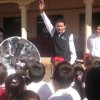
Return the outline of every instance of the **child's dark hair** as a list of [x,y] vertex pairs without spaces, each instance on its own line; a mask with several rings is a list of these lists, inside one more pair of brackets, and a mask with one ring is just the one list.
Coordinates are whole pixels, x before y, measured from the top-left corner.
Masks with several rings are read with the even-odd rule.
[[96,62],[96,58],[90,55],[87,57],[86,56],[85,62],[86,60],[86,65],[85,68],[87,65],[91,65],[90,66],[91,69],[94,65],[95,60]]
[[33,82],[40,82],[43,78],[45,74],[45,69],[44,65],[38,62],[35,62],[30,66],[29,71],[29,76]]
[[93,64],[92,68],[97,67],[99,67],[100,65],[100,60],[96,60],[94,63],[94,66]]
[[22,76],[26,76],[26,71],[29,70],[29,64],[27,60],[22,60],[18,61],[15,65],[15,69],[17,74],[18,73],[22,75]]
[[37,94],[34,92],[30,90],[25,90],[27,91],[23,91],[16,96],[13,100],[40,100],[40,99],[38,95],[39,94]]
[[100,65],[99,67],[95,67],[89,70],[86,76],[85,83],[85,90],[86,96],[88,100],[98,100],[96,99],[100,100]]
[[1,63],[0,64],[0,85],[2,85],[5,81],[7,74],[7,69],[5,65]]
[[23,91],[24,90],[24,86],[25,86],[24,80],[22,76],[18,74],[10,74],[12,75],[8,76],[5,82],[6,91],[9,96],[9,98],[10,100],[14,98],[18,93]]
[[58,83],[59,87],[59,88],[63,89],[61,88],[66,88],[70,86],[73,81],[74,77],[73,75],[74,71],[74,69],[68,62],[64,61],[60,63],[59,63],[56,68],[54,74],[54,80]]
[[78,66],[79,67],[76,66],[74,70],[74,73],[75,83],[73,87],[75,89],[76,89],[80,96],[82,100],[83,100],[83,99],[85,96],[84,87],[83,83],[85,78],[85,72],[83,68]]
[[80,63],[75,63],[72,65],[74,68],[77,67],[83,68],[82,64]]
[[61,19],[57,19],[55,23],[55,24],[60,23],[64,23],[65,26],[65,22],[64,19],[60,18]]

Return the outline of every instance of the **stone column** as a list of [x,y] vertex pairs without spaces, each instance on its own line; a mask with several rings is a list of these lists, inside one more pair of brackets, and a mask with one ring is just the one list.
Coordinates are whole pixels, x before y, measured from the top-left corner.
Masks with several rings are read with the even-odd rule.
[[21,36],[26,39],[27,39],[27,11],[28,7],[26,6],[19,6],[19,7],[21,10]]
[[91,30],[92,22],[92,4],[94,0],[84,0],[85,6],[85,53],[89,53],[89,51],[87,47],[87,41],[88,37],[92,34],[92,28]]

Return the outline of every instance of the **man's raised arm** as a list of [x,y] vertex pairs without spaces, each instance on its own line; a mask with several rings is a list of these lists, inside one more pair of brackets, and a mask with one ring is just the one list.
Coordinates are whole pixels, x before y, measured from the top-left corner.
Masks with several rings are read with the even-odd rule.
[[40,0],[39,3],[39,5],[40,13],[45,24],[47,29],[51,35],[53,37],[55,30],[54,26],[52,25],[50,21],[46,15],[44,11],[45,5],[44,4],[44,0]]

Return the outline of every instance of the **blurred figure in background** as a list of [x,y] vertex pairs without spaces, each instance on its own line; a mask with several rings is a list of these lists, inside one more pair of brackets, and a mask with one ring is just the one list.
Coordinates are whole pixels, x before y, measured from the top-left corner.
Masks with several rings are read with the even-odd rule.
[[4,40],[3,37],[3,31],[2,33],[0,29],[0,43]]
[[79,63],[77,63],[73,65],[74,67],[74,82],[71,84],[74,89],[78,92],[81,98],[81,100],[82,100],[86,97],[85,94],[85,89],[84,91],[85,87],[84,81],[85,79],[85,72],[81,64]]

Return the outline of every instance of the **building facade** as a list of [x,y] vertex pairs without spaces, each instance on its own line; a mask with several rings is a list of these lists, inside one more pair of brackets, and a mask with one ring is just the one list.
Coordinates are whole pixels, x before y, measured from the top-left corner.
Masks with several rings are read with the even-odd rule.
[[[13,36],[21,36],[29,40],[35,44],[39,50],[41,55],[44,56],[49,56],[51,55],[50,51],[52,46],[52,40],[41,18],[39,10],[39,0],[0,0],[0,27],[4,29],[4,38],[10,37]],[[87,47],[86,45],[86,41],[89,35],[90,35],[95,32],[95,29],[96,25],[100,23],[100,17],[99,19],[100,13],[100,0],[44,0],[45,2],[45,11],[48,16],[53,24],[54,24],[55,20],[60,17],[64,19],[66,23],[66,29],[72,33],[73,33],[74,37],[75,45],[78,57],[81,58],[84,52],[88,53]],[[91,30],[92,28],[92,32]]]

